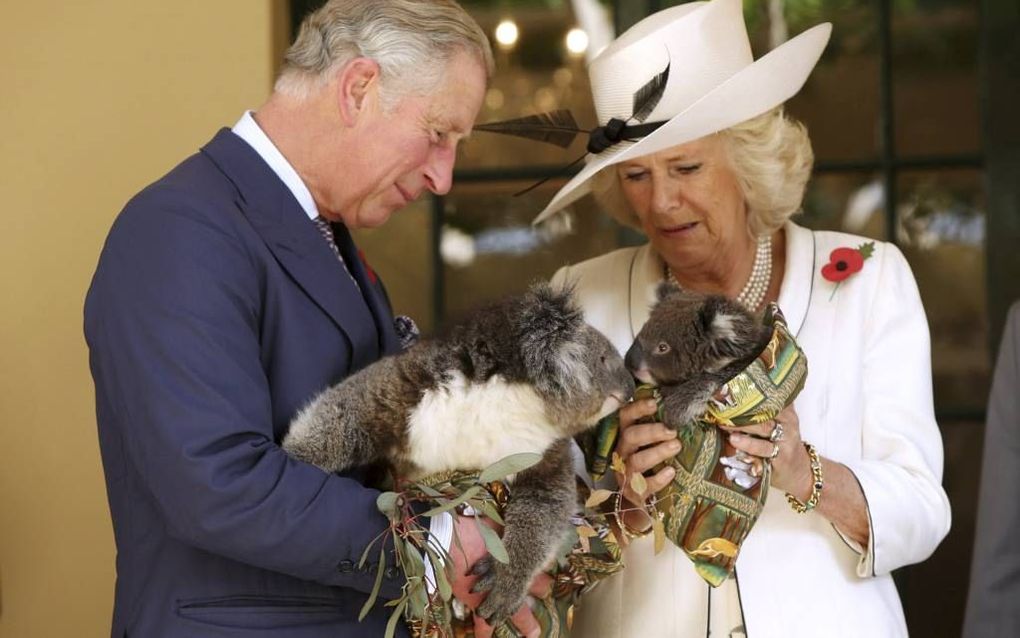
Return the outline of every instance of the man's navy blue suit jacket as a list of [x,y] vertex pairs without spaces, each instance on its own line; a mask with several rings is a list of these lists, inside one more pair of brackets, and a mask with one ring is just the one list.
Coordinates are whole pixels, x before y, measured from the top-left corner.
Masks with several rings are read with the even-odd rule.
[[[351,476],[332,475],[287,457],[278,445],[295,413],[318,392],[399,347],[385,293],[363,265],[345,228],[336,224],[337,243],[361,289],[356,287],[292,194],[248,144],[225,128],[205,147],[129,201],[110,231],[85,303],[85,330],[96,388],[98,429],[117,548],[117,581],[112,633],[113,637],[381,636],[390,610],[380,605],[360,624],[356,616],[372,588],[379,554],[374,549],[367,570],[356,569],[363,550],[388,524],[375,507],[376,493]],[[383,596],[396,597],[402,577],[392,568],[384,579]]]

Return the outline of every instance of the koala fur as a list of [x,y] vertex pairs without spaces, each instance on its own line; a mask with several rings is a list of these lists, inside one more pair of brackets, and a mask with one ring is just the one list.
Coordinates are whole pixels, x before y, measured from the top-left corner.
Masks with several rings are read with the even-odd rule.
[[658,386],[663,402],[663,419],[668,427],[679,428],[702,415],[709,400],[721,386],[745,368],[766,347],[772,332],[740,303],[719,295],[707,295],[681,290],[674,285],[662,283],[657,290],[658,301],[626,356],[626,365],[638,380]]
[[282,447],[293,456],[332,472],[380,462],[391,465],[397,475],[411,480],[440,471],[482,469],[511,454],[526,452],[543,454],[542,462],[514,476],[503,537],[510,561],[505,565],[487,557],[474,567],[480,578],[474,590],[490,592],[476,613],[494,623],[509,617],[523,603],[530,581],[561,545],[578,502],[568,440],[622,405],[633,394],[634,382],[618,352],[602,334],[585,323],[569,289],[556,291],[541,283],[523,294],[486,306],[436,339],[421,341],[403,353],[380,360],[319,395],[292,422]]

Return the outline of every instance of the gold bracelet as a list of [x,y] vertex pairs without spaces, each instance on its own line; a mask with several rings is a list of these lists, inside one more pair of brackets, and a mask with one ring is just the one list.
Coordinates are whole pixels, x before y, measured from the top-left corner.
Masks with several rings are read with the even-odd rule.
[[786,493],[786,497],[791,507],[798,513],[805,513],[815,508],[819,502],[824,483],[820,459],[814,446],[806,442],[802,442],[810,458],[810,464],[813,480],[811,493],[807,501],[803,503],[790,493]]
[[[625,513],[621,512],[622,494],[622,488],[616,494],[613,515],[621,532],[629,539],[634,539],[646,536],[652,532],[653,527],[649,526],[647,530],[637,530],[630,526],[625,521]],[[649,512],[650,518],[652,516]]]

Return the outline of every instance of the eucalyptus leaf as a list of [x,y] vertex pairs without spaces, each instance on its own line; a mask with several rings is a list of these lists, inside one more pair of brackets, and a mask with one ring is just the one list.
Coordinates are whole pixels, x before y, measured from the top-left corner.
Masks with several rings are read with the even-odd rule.
[[452,598],[452,588],[449,582],[445,569],[445,564],[436,551],[431,547],[427,547],[426,550],[435,575],[436,587],[444,601],[447,602]]
[[374,545],[378,538],[376,538],[365,547],[358,563],[358,567],[359,569],[363,568],[367,559],[369,552]]
[[394,492],[383,492],[378,495],[376,503],[378,510],[392,520],[397,520],[399,516],[397,505],[399,495]]
[[408,603],[408,599],[406,595],[396,607],[390,617],[385,629],[384,638],[392,638],[394,637],[397,625],[403,614],[403,612]]
[[482,487],[478,485],[473,485],[467,489],[464,493],[453,499],[431,509],[423,513],[422,516],[429,517],[434,516],[441,513],[450,511],[459,505],[471,499],[481,491]]
[[521,453],[508,456],[494,463],[485,469],[479,476],[478,481],[483,484],[499,480],[527,469],[537,464],[542,458],[541,454],[533,453]]
[[478,527],[487,550],[497,561],[505,564],[509,564],[509,557],[505,547],[498,534],[491,528],[478,521]]
[[590,495],[585,504],[585,508],[593,508],[601,504],[610,498],[615,492],[605,489],[595,489]]
[[385,553],[385,544],[380,550],[379,562],[376,576],[372,590],[368,599],[363,606],[358,617],[359,622],[365,618],[374,604],[380,591],[384,573],[386,560]]
[[633,490],[640,495],[644,495],[647,490],[647,483],[645,478],[640,472],[636,472],[630,476],[630,484]]
[[445,496],[439,491],[427,485],[419,483],[414,483],[415,487],[420,490],[427,495],[434,498],[441,498]]
[[476,508],[480,511],[487,517],[500,525],[505,525],[505,523],[497,508],[492,501],[486,500],[479,500]]
[[666,537],[665,532],[664,525],[661,519],[657,516],[652,519],[652,525],[654,536],[654,554],[659,554],[664,549]]
[[409,577],[419,577],[424,575],[425,571],[423,558],[418,548],[408,541],[404,541],[404,546],[403,553],[406,560],[404,566],[405,574]]
[[611,468],[615,471],[622,473],[625,473],[626,467],[621,457],[615,450],[612,454]]
[[426,610],[428,606],[428,599],[425,582],[423,577],[416,577],[409,580],[409,593],[408,591],[409,606],[411,617],[419,619],[424,619],[426,615]]

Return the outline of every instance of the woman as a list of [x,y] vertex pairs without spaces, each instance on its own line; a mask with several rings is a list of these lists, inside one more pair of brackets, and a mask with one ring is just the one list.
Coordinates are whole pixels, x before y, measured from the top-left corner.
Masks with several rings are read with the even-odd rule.
[[[741,549],[734,576],[714,591],[696,574],[688,557],[671,544],[655,556],[650,538],[635,538],[625,553],[626,569],[584,598],[576,614],[575,635],[604,638],[642,636],[896,636],[908,633],[890,571],[927,558],[948,531],[951,513],[941,483],[942,447],[933,412],[927,324],[913,277],[902,255],[894,246],[875,241],[871,255],[864,239],[840,233],[811,232],[788,221],[800,206],[813,157],[805,129],[782,114],[781,104],[799,90],[828,40],[829,25],[817,26],[753,62],[738,0],[681,5],[655,14],[626,32],[593,62],[590,71],[600,126],[593,134],[587,166],[560,191],[537,222],[592,190],[614,217],[645,232],[649,244],[617,251],[556,272],[555,283],[574,282],[587,319],[625,352],[647,318],[659,283],[670,279],[684,289],[728,295],[756,311],[777,300],[810,365],[804,392],[776,420],[729,436],[733,445],[759,463],[770,458],[773,470],[767,504]],[[648,471],[680,449],[674,433],[661,424],[634,424],[655,409],[639,401],[621,410],[621,435],[617,447],[629,474]],[[624,495],[637,504],[670,481],[673,470],[665,469],[647,479],[648,493]],[[641,511],[628,515],[627,525],[638,533],[650,525]],[[851,254],[840,263],[827,263],[837,247]]]

